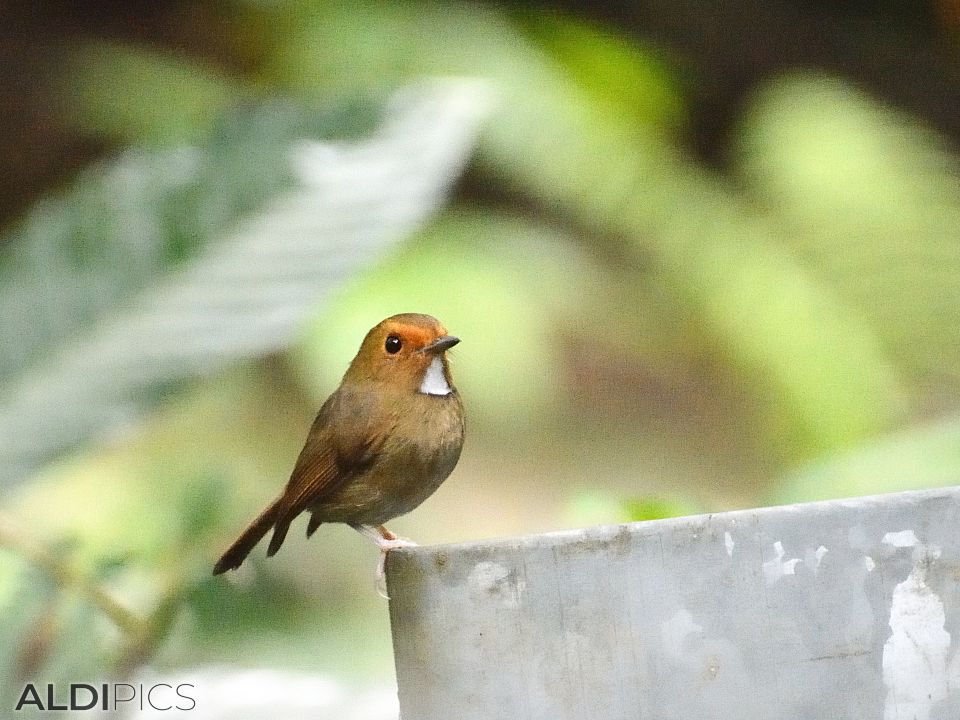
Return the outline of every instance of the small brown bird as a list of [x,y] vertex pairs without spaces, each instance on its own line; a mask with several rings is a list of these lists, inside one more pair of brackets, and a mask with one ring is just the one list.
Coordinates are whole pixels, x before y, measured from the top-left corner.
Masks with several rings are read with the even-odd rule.
[[460,341],[429,315],[408,313],[391,316],[369,330],[338,389],[326,400],[314,421],[284,492],[249,525],[219,560],[212,571],[215,575],[238,567],[269,529],[274,529],[266,555],[273,556],[280,547],[294,518],[304,511],[311,513],[306,532],[309,538],[322,523],[346,523],[375,542],[383,553],[377,576],[381,576],[386,551],[411,544],[387,530],[384,523],[417,507],[439,487],[458,462],[464,438],[464,417],[461,399],[453,384],[445,352]]

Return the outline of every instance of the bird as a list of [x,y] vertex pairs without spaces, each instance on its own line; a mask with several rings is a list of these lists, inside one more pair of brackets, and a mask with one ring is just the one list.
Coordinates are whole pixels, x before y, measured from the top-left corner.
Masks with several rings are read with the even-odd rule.
[[385,523],[416,508],[436,491],[457,465],[463,445],[465,428],[463,404],[452,377],[446,352],[459,343],[433,315],[405,312],[386,318],[369,330],[337,389],[326,399],[312,424],[285,488],[250,524],[214,564],[214,576],[239,567],[268,531],[273,530],[266,554],[272,557],[282,545],[292,521],[304,511],[310,515],[306,530],[308,539],[323,523],[345,523],[374,542],[381,552],[377,573],[378,584],[383,578],[386,554],[389,550],[415,545],[386,529]]

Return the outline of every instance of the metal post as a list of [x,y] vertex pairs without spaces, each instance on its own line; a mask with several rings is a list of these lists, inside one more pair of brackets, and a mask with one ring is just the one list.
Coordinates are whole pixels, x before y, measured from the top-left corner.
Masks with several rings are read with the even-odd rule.
[[960,493],[951,488],[596,528],[472,544],[414,548],[390,553],[388,582],[402,720],[777,720],[813,719],[956,720],[960,714]]

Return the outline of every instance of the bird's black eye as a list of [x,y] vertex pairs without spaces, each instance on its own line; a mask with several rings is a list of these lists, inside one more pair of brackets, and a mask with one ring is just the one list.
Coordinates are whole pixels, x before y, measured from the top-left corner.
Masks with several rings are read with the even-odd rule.
[[402,343],[399,337],[395,335],[390,335],[386,338],[385,345],[385,349],[388,354],[395,354],[402,348]]

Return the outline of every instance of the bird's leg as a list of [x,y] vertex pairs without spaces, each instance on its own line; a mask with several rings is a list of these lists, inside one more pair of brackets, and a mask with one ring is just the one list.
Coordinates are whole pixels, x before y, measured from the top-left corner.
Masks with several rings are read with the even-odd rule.
[[416,543],[399,537],[393,533],[384,526],[375,527],[370,525],[358,525],[350,525],[355,530],[372,541],[383,552],[400,548],[416,546]]
[[389,599],[385,589],[385,565],[387,552],[394,549],[417,546],[414,542],[400,538],[390,531],[383,525],[376,527],[369,525],[350,525],[355,530],[369,539],[379,548],[381,554],[378,562],[375,579],[378,591],[384,598]]

